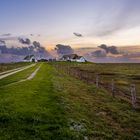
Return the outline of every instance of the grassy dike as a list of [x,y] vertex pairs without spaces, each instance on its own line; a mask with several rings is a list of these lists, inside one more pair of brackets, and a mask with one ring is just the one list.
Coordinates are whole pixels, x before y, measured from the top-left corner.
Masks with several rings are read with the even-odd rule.
[[[44,63],[35,77],[31,81],[27,81],[6,87],[2,86],[0,88],[0,139],[5,140],[72,140],[87,140],[120,139],[129,140],[138,139],[140,136],[140,113],[136,111],[132,110],[131,105],[123,101],[118,99],[114,99],[103,90],[97,90],[94,85],[88,85],[85,83],[67,75],[60,71],[55,70],[55,68],[51,65]],[[15,74],[12,79],[19,76]]]
[[67,119],[64,113],[64,111],[63,107],[61,103],[61,94],[63,93],[56,91],[56,90],[53,84],[53,77],[55,74],[54,69],[50,66],[46,64],[43,64],[34,79],[30,81],[26,81],[18,84],[6,87],[0,87],[0,139],[4,140],[11,139],[33,140],[52,139],[72,139],[73,135],[74,134],[70,134],[69,129],[67,125]]

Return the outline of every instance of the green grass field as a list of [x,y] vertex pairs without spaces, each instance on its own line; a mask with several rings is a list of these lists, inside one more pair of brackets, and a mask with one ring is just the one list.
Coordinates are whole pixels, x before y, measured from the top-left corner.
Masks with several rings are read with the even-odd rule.
[[[12,84],[11,83],[17,82],[28,77],[40,64],[37,64],[36,66],[15,74],[4,79],[0,80],[0,140],[115,140],[138,140],[140,137],[140,112],[132,109],[131,104],[121,99],[117,98],[113,98],[106,90],[101,88],[97,89],[94,84],[89,84],[85,82],[67,74],[63,70],[55,69],[56,65],[59,67],[67,66],[72,67],[77,67],[81,69],[92,70],[103,72],[114,72],[118,74],[126,74],[126,80],[128,75],[139,75],[139,65],[134,68],[133,66],[122,65],[118,67],[105,65],[99,64],[93,64],[89,63],[85,64],[69,63],[43,63],[36,76],[32,80],[28,80],[23,82]],[[139,79],[136,80],[139,82]]]
[[116,88],[119,88],[123,90],[126,90],[126,92],[129,92],[131,83],[132,84],[135,84],[136,86],[138,96],[140,96],[140,64],[104,64],[86,63],[82,64],[72,63],[59,62],[54,64],[56,67],[59,63],[61,65],[62,69],[70,69],[71,71],[74,70],[78,72],[82,72],[82,75],[86,74],[85,75],[85,77],[90,81],[94,81],[95,78],[96,80],[96,76],[98,73],[99,77],[99,81],[106,84],[106,85],[110,86],[111,84],[112,79],[114,80]]

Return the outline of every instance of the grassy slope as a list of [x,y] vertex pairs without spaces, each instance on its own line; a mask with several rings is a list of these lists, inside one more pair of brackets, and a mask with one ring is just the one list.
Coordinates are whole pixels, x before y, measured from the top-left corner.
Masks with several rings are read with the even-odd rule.
[[39,140],[40,139],[59,139],[63,138],[68,137],[72,137],[70,136],[66,136],[68,135],[66,125],[67,125],[65,117],[64,112],[60,103],[60,97],[61,93],[55,91],[53,87],[52,76],[53,72],[52,68],[46,65],[43,65],[36,76],[33,80],[24,82],[19,84],[15,86],[11,86],[4,88],[0,87],[0,107],[1,105],[0,112],[0,139],[11,139],[16,139],[14,140],[20,139],[24,140],[22,139],[28,140],[35,139]]
[[131,107],[128,103],[118,99],[114,99],[105,91],[101,90],[97,90],[94,86],[88,85],[82,82],[71,77],[65,76],[59,76],[59,83],[55,84],[57,85],[61,83],[61,90],[65,93],[65,97],[67,104],[65,107],[66,108],[66,112],[69,117],[67,118],[71,118],[74,122],[82,124],[85,126],[86,130],[82,132],[84,136],[85,135],[88,135],[89,138],[94,140],[95,139],[128,139],[126,140],[138,139],[140,136],[140,113],[138,112],[133,111]]
[[94,86],[85,84],[81,81],[75,79],[64,74],[60,71],[56,71],[53,67],[47,64],[43,64],[41,68],[38,73],[33,80],[24,82],[14,86],[0,87],[0,139],[4,140],[11,139],[18,140],[16,139],[27,140],[51,140],[49,139],[56,140],[81,140],[88,137],[92,140],[97,139],[128,139],[126,140],[138,139],[140,136],[140,116],[139,112],[136,112],[131,109],[131,106],[123,101],[116,99],[112,99],[105,91],[101,90],[97,90]]

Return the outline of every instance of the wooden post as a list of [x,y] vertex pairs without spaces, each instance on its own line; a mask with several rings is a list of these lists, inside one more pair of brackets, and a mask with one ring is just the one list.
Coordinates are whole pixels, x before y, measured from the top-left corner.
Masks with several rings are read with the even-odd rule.
[[82,79],[82,75],[80,70],[79,72],[79,76],[80,80]]
[[68,75],[70,75],[70,67],[68,65],[67,70]]
[[115,97],[115,86],[114,79],[112,79],[111,88],[112,92],[112,96]]
[[131,84],[130,90],[131,92],[132,105],[135,110],[136,107],[136,89],[135,84]]
[[98,89],[99,85],[99,75],[97,73],[96,78],[96,86]]

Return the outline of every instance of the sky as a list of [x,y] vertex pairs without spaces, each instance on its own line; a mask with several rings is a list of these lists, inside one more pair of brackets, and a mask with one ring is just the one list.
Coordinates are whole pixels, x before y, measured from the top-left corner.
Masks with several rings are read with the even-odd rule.
[[[104,44],[120,46],[127,46],[140,45],[140,15],[139,17],[140,9],[140,0],[0,0],[0,20],[1,18],[0,27],[0,32],[1,36],[12,38],[19,36],[25,36],[30,38],[34,40],[40,41],[43,46],[47,48],[53,48],[57,44],[61,44],[70,45],[73,47],[93,47],[100,44]],[[72,33],[79,33],[83,36],[77,36]]]

